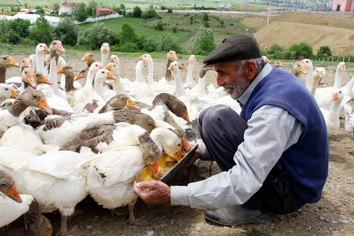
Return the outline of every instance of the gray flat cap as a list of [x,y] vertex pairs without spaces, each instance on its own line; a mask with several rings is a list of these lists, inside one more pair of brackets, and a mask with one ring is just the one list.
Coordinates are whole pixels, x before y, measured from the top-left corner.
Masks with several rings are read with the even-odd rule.
[[203,63],[208,67],[210,66],[214,66],[218,65],[237,60],[249,59],[258,58],[262,56],[262,54],[258,44],[256,40],[253,36],[246,34],[237,34],[239,35],[232,36],[223,40],[221,44],[217,47],[207,56],[203,59]]

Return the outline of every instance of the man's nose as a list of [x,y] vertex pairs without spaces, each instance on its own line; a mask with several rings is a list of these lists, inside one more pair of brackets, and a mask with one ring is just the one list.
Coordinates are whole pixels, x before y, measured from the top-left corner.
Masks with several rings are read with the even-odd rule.
[[223,79],[222,79],[220,75],[218,75],[217,78],[217,85],[219,86],[223,86],[225,83]]

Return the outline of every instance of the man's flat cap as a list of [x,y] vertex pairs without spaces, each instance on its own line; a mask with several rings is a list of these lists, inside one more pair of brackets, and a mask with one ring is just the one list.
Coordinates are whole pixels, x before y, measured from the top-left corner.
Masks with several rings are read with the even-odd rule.
[[232,36],[223,40],[221,44],[212,51],[208,56],[204,58],[203,62],[207,67],[214,66],[218,65],[237,60],[249,59],[258,58],[262,56],[262,54],[258,44],[256,40],[253,36],[246,34],[237,34],[239,35]]

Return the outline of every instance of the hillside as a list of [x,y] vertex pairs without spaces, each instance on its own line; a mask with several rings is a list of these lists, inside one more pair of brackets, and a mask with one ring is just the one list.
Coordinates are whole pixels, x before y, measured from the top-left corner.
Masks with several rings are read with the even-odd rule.
[[264,49],[268,48],[273,44],[278,44],[287,48],[295,43],[308,42],[313,48],[315,54],[319,47],[325,45],[329,46],[333,54],[345,56],[346,55],[354,55],[354,16],[351,14],[342,14],[296,13],[282,13],[284,14],[271,15],[269,25],[267,25],[267,15],[254,15],[250,14],[241,22],[250,27],[255,27],[259,30],[253,35]]

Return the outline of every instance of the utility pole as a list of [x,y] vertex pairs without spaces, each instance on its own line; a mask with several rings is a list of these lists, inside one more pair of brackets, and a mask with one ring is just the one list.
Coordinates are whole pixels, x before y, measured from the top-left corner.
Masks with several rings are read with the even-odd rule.
[[269,7],[268,16],[267,25],[269,25],[270,12],[271,4],[271,0],[269,0]]
[[245,17],[247,17],[247,0],[245,0],[246,4],[245,2]]

